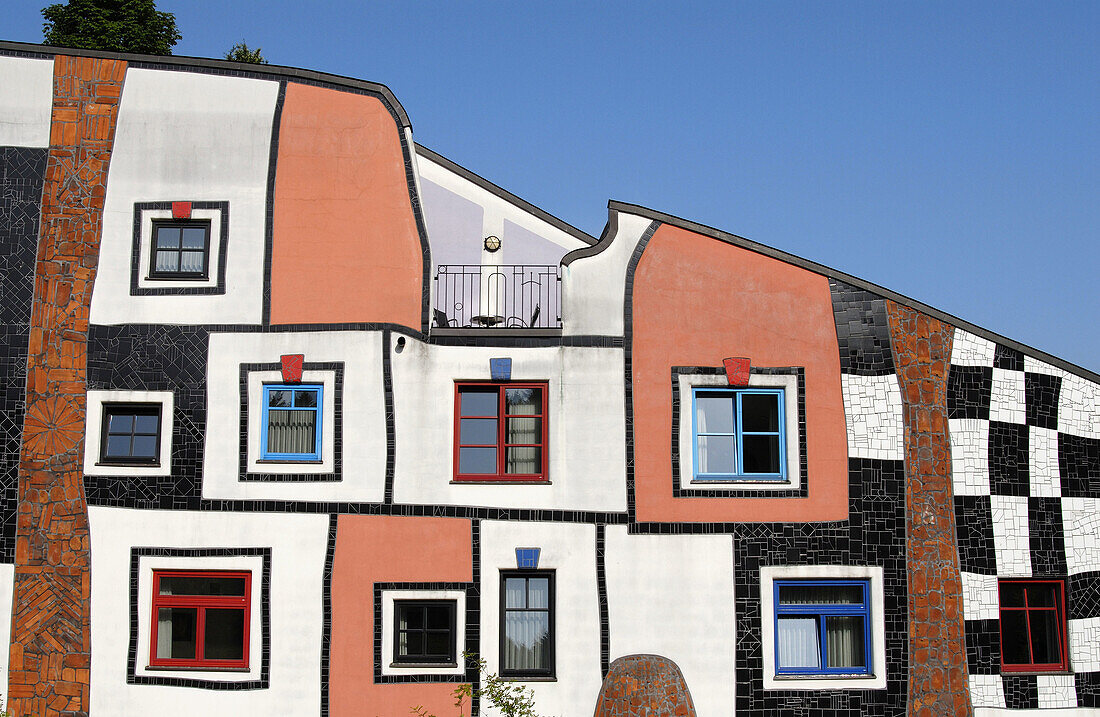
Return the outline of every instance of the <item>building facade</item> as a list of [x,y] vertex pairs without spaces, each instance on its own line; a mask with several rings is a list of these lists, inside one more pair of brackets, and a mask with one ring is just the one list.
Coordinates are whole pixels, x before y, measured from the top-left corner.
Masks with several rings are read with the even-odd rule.
[[[540,715],[899,715],[1090,714],[1100,705],[1100,376],[862,280],[727,233],[634,205],[611,202],[604,234],[593,238],[414,142],[408,116],[385,86],[303,70],[184,58],[117,55],[0,42],[0,397],[0,612],[10,648],[1,659],[13,714],[406,715],[413,706],[452,715],[455,686],[482,683],[477,665],[532,689]],[[478,698],[465,713],[495,713]]]

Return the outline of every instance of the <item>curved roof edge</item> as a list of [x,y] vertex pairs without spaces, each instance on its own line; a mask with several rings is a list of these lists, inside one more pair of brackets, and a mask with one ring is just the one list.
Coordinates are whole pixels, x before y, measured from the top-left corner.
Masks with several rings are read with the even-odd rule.
[[983,328],[894,291],[838,270],[712,227],[642,206],[614,200],[609,200],[608,205],[609,212],[620,212],[632,214],[692,231],[763,255],[768,256],[871,292],[918,310],[930,316],[993,342],[1007,346],[1093,382],[1100,383],[1100,374],[1094,372],[1035,348]]
[[618,212],[609,209],[607,222],[597,242],[587,247],[579,248],[565,254],[560,263],[563,266],[569,266],[574,260],[594,255],[600,253],[606,249],[618,231]]
[[498,197],[516,205],[586,244],[593,245],[597,243],[597,239],[589,234],[506,190],[468,169],[424,146],[414,142],[417,153],[422,155],[452,171]]
[[136,63],[178,66],[182,68],[189,68],[228,71],[251,77],[296,79],[322,83],[354,90],[367,91],[381,96],[402,127],[411,127],[408,115],[392,91],[382,84],[339,75],[278,65],[243,63],[220,59],[170,55],[150,55],[70,48],[0,40],[0,55],[6,52],[34,56],[46,56],[61,55],[113,59]]

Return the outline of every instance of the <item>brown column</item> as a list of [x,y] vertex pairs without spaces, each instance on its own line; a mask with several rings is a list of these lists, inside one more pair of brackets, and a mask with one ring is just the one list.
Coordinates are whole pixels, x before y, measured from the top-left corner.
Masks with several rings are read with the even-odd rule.
[[916,717],[972,715],[967,676],[959,560],[956,540],[946,399],[946,386],[954,328],[892,301],[886,301],[893,352],[902,395],[905,429],[906,519],[909,626],[909,661],[908,714]]
[[27,405],[20,458],[14,588],[9,681],[9,708],[15,715],[79,715],[88,711],[90,653],[89,620],[90,567],[88,521],[82,479],[86,398],[86,348],[90,299],[98,260],[103,202],[119,101],[126,65],[125,61],[57,56],[54,62],[54,89],[50,146],[45,181],[28,354]]

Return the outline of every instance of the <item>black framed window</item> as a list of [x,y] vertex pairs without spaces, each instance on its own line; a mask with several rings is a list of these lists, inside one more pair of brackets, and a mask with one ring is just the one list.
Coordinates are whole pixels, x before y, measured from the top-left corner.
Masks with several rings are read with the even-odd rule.
[[546,571],[501,571],[501,627],[500,632],[501,676],[554,676],[554,573]]
[[153,236],[151,256],[150,278],[181,279],[204,279],[208,278],[210,239],[210,221],[154,221],[153,226]]
[[160,453],[161,404],[104,404],[103,409],[103,420],[100,462],[111,464],[127,464],[158,465]]
[[437,664],[456,664],[456,600],[394,600],[394,649],[393,662],[398,663]]

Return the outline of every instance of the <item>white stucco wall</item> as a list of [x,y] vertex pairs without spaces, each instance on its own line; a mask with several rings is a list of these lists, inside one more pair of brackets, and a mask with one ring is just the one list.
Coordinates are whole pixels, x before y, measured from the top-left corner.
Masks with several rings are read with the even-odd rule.
[[35,147],[43,148],[49,146],[53,85],[53,60],[0,56],[0,146]]
[[606,527],[605,563],[608,597],[611,660],[631,654],[656,654],[674,661],[681,670],[699,717],[722,717],[733,714],[736,685],[735,657],[736,631],[734,603],[733,545],[731,536],[628,535],[626,526]]
[[[568,347],[523,348],[431,346],[409,338],[403,351],[392,356],[395,421],[396,457],[394,489],[394,502],[522,508],[558,508],[578,510],[625,511],[625,452],[624,397],[622,351],[617,349]],[[481,485],[453,483],[454,381],[490,379],[489,358],[512,357],[512,381],[548,381],[549,461],[549,483],[542,485]]]
[[[555,680],[524,682],[519,683],[533,689],[538,712],[542,715],[567,717],[592,713],[602,682],[600,667],[600,631],[595,562],[595,527],[591,525],[538,522],[482,521],[481,526],[481,654],[492,672],[499,673],[500,599],[500,570],[516,570],[515,547],[541,547],[539,570],[554,570],[554,612]],[[484,715],[498,714],[485,709]]]
[[[145,511],[90,506],[91,562],[91,713],[99,716],[153,714],[163,717],[191,717],[195,715],[316,715],[320,697],[319,670],[322,627],[322,576],[328,533],[328,515],[255,514],[172,511]],[[190,548],[213,547],[271,547],[270,628],[271,632],[270,687],[256,690],[215,690],[170,686],[127,685],[126,679],[129,636],[130,574],[131,547]],[[137,654],[137,664],[143,667],[148,654]],[[195,677],[209,677],[210,673],[198,673]],[[149,627],[139,622],[139,631]]]
[[608,246],[599,253],[575,260],[562,268],[562,311],[564,335],[623,335],[623,307],[626,270],[631,256],[645,230],[650,226],[652,220],[619,212],[617,232]]
[[[276,82],[193,73],[130,68],[124,84],[108,179],[98,273],[91,304],[91,322],[101,324],[136,323],[257,323],[261,320],[267,177],[273,115],[278,87]],[[134,203],[158,201],[228,201],[229,209],[226,293],[206,296],[130,296]]]
[[[208,407],[202,493],[205,498],[381,502],[384,494],[386,451],[385,405],[382,379],[381,332],[281,332],[277,333],[214,333],[210,335],[207,392]],[[278,363],[283,354],[304,354],[305,363],[344,362],[342,428],[342,480],[317,482],[268,482],[239,480],[240,440],[240,369],[242,364]],[[249,405],[249,455],[257,457],[251,443],[257,439],[262,408],[260,382],[251,381]],[[331,470],[331,465],[257,463],[249,461],[250,470],[266,473],[305,473]],[[322,455],[332,452],[334,394],[326,388],[323,407]],[[332,381],[332,370],[307,370],[303,375],[303,382],[323,383]],[[266,374],[272,381],[280,381],[278,371]]]
[[10,645],[13,592],[14,588],[14,564],[0,564],[0,677],[3,681],[6,702],[6,688],[8,684],[9,651],[6,647]]

